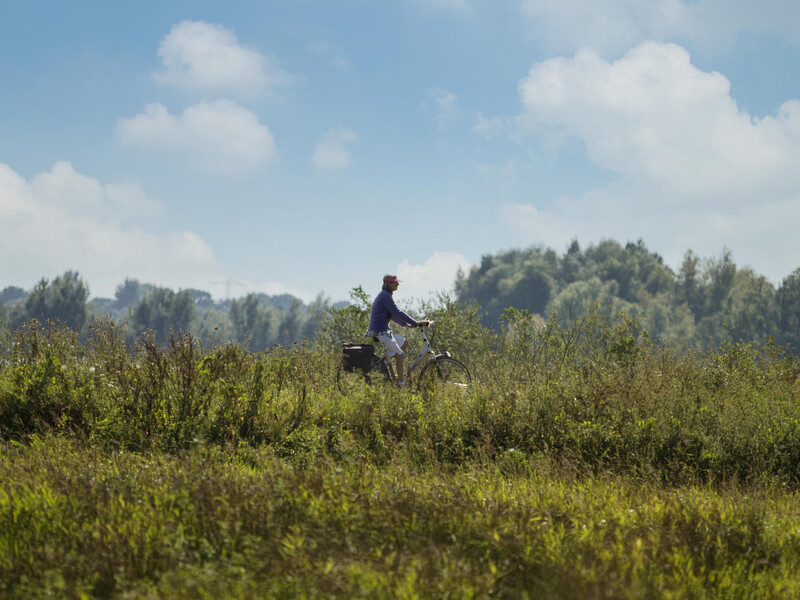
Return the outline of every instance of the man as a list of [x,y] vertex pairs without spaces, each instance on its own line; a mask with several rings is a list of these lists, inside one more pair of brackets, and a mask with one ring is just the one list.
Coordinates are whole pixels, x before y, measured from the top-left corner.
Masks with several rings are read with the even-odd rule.
[[393,299],[392,295],[398,288],[401,281],[394,275],[388,274],[384,276],[382,289],[376,297],[372,306],[369,329],[366,335],[378,338],[386,347],[388,357],[394,357],[396,364],[397,382],[400,386],[405,385],[404,353],[409,343],[403,336],[392,333],[389,326],[390,320],[406,327],[423,327],[430,324],[429,320],[417,321],[398,308]]

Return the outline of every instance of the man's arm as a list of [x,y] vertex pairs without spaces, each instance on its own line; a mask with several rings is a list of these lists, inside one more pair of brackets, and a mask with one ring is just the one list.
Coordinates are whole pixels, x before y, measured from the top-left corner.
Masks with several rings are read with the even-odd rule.
[[399,309],[391,296],[388,297],[387,304],[387,308],[391,316],[391,319],[395,322],[406,327],[414,327],[418,326],[418,322],[403,311]]

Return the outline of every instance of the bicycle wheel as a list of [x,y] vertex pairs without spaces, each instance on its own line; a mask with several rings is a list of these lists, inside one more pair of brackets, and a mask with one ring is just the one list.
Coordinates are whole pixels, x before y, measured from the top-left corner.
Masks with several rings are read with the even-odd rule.
[[352,371],[345,370],[343,366],[339,366],[336,373],[336,383],[337,387],[342,394],[348,396],[355,393],[359,390],[363,390],[370,382],[370,373],[366,373],[360,369],[350,370]]
[[341,365],[337,368],[336,379],[337,388],[344,395],[349,395],[363,391],[365,387],[371,385],[372,383],[390,380],[393,376],[390,366],[385,364],[382,360],[373,359],[372,368],[370,371],[366,372],[358,368],[349,372]]
[[426,397],[439,391],[452,390],[465,394],[469,391],[471,383],[471,376],[466,366],[458,360],[447,357],[441,357],[430,360],[425,366],[420,374],[418,382],[418,390],[423,393]]

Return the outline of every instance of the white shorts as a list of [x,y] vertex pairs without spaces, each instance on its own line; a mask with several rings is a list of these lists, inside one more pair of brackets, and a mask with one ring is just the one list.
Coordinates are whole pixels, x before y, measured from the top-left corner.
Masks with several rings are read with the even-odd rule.
[[382,342],[386,348],[387,352],[387,357],[391,357],[397,354],[402,354],[403,352],[401,348],[406,342],[406,338],[398,334],[390,332],[384,334],[380,334],[377,336],[380,342]]

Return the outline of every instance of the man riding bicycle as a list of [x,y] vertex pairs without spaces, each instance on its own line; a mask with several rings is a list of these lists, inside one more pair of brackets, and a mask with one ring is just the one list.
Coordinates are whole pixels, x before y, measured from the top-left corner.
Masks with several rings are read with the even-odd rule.
[[408,342],[402,335],[393,334],[388,324],[392,321],[409,328],[426,326],[430,324],[430,320],[417,321],[397,307],[392,296],[402,282],[394,275],[388,274],[383,277],[383,285],[381,290],[375,298],[373,302],[370,319],[369,330],[365,335],[375,337],[386,346],[387,357],[394,357],[396,365],[398,386],[405,385],[405,377],[404,352],[408,346]]

